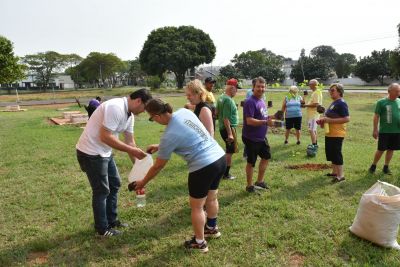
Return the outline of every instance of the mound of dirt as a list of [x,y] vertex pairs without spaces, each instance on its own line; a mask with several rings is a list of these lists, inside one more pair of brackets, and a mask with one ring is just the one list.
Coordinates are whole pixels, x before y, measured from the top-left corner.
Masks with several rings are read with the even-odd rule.
[[319,170],[330,169],[331,167],[331,165],[327,164],[321,164],[305,163],[307,164],[289,165],[285,167],[288,169],[295,169],[306,170],[315,171]]

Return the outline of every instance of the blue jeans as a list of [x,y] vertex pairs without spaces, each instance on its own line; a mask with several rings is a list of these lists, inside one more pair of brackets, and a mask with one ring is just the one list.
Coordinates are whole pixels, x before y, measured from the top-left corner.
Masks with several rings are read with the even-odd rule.
[[117,167],[112,156],[108,157],[102,157],[98,155],[95,156],[89,155],[77,150],[77,158],[83,172],[85,172],[89,180],[92,190],[92,205],[96,231],[101,234],[108,229],[110,225],[116,222],[117,218],[117,196],[121,183]]

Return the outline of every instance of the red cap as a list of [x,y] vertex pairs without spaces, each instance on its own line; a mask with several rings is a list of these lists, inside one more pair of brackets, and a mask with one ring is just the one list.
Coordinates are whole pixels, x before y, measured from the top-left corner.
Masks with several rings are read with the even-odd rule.
[[226,85],[236,86],[234,87],[239,88],[238,83],[238,81],[236,79],[233,78],[229,79],[226,83]]

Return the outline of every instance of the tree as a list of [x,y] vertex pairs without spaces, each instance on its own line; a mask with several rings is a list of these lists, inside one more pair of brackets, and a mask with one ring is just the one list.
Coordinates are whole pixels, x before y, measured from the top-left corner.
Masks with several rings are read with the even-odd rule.
[[324,45],[322,45],[314,48],[310,51],[310,55],[311,57],[315,57],[321,59],[327,63],[329,67],[333,69],[335,65],[336,60],[338,56],[338,54],[333,47]]
[[51,79],[52,79],[57,71],[61,71],[62,68],[66,65],[65,56],[53,51],[46,51],[48,52],[34,54],[32,55],[27,55],[22,58],[23,62],[27,64],[29,69],[34,73],[35,77],[35,83],[37,84],[45,91],[49,84]]
[[395,50],[390,53],[389,63],[392,71],[392,75],[396,78],[400,77],[400,22],[397,26],[399,38],[399,45]]
[[347,78],[352,72],[357,61],[355,55],[348,53],[343,53],[345,54],[340,54],[337,58],[334,69],[336,73],[338,78]]
[[25,75],[24,70],[25,70],[25,66],[18,63],[20,58],[14,56],[13,47],[12,43],[6,38],[0,35],[0,84],[10,84],[18,80],[22,79]]
[[163,82],[163,75],[167,70],[171,71],[175,74],[179,88],[183,87],[186,71],[204,63],[209,63],[215,58],[216,49],[214,44],[209,35],[200,30],[190,26],[182,26],[178,27],[165,27],[156,29],[151,32],[146,40],[140,53],[139,60],[142,70],[151,75],[158,75]]
[[122,72],[125,66],[122,60],[112,53],[107,53],[91,52],[80,64],[76,66],[74,72],[78,72],[85,80],[91,83],[96,83],[102,85],[105,81],[109,82],[113,85],[115,84],[118,73]]
[[294,79],[298,83],[302,82],[305,80],[318,79],[325,80],[329,78],[331,74],[331,69],[324,58],[315,56],[313,57],[309,56],[305,56],[304,50],[303,48],[297,64],[292,66],[292,70],[289,76]]
[[219,72],[220,74],[221,75],[228,79],[233,78],[234,78],[238,79],[243,77],[243,74],[238,70],[231,64],[229,64],[221,68],[220,68]]
[[282,69],[284,57],[277,55],[270,51],[265,49],[256,51],[250,51],[244,52],[239,55],[236,54],[233,59],[232,62],[235,68],[242,73],[245,78],[251,79],[260,76],[264,77],[268,83],[273,82],[279,81],[285,78]]
[[361,59],[360,60],[355,67],[354,74],[366,82],[370,82],[376,79],[383,85],[383,81],[385,77],[391,76],[391,70],[389,64],[389,59],[390,51],[384,49],[381,51],[372,51],[371,56],[367,56]]
[[82,62],[83,58],[82,57],[78,55],[73,53],[74,54],[69,54],[63,55],[64,57],[65,65],[71,67],[73,67],[77,65],[81,62]]
[[396,78],[400,77],[400,47],[396,49],[390,52],[389,63],[391,69],[392,75],[392,76]]
[[128,64],[128,75],[129,79],[134,86],[138,85],[138,82],[145,79],[146,74],[142,69],[138,58],[133,59],[135,60],[131,60],[127,62]]

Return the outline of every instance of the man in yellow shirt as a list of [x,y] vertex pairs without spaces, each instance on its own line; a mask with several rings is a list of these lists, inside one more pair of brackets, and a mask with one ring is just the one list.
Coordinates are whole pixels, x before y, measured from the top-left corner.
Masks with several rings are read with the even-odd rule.
[[317,125],[316,121],[318,120],[320,115],[317,111],[317,106],[322,105],[322,91],[318,89],[317,90],[318,83],[319,84],[317,80],[313,79],[309,81],[309,86],[312,92],[312,93],[308,102],[303,106],[306,108],[307,116],[308,128],[310,135],[312,144],[316,147],[318,147],[317,142]]
[[205,80],[205,88],[207,92],[205,102],[209,104],[211,108],[214,126],[214,130],[215,128],[216,112],[216,108],[215,103],[216,101],[212,91],[216,82],[212,77],[207,77]]

